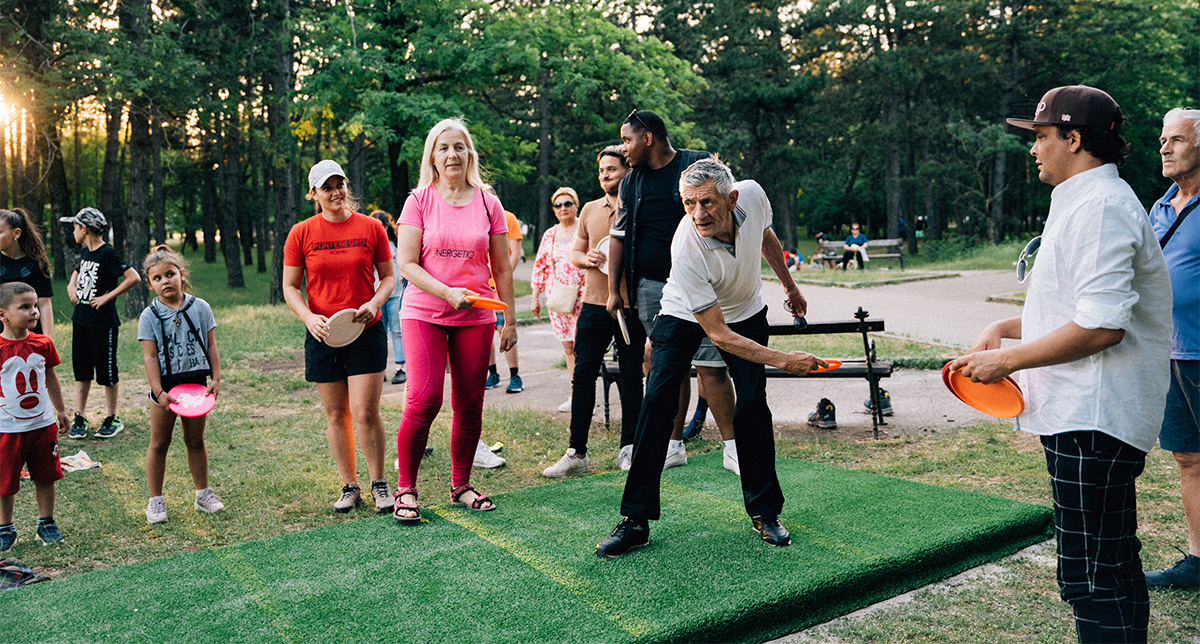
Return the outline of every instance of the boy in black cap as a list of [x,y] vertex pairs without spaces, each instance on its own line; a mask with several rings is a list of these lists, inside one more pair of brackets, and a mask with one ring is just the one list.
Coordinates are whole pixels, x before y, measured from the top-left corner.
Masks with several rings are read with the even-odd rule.
[[109,223],[100,211],[89,207],[81,210],[73,217],[63,217],[60,221],[73,224],[74,240],[80,244],[80,266],[70,275],[68,294],[75,307],[73,314],[72,362],[76,384],[76,411],[68,436],[73,439],[85,439],[88,425],[84,415],[93,377],[105,388],[106,416],[95,437],[109,439],[124,429],[116,411],[119,379],[116,357],[119,318],[115,304],[116,298],[129,290],[141,281],[140,275],[101,237]]

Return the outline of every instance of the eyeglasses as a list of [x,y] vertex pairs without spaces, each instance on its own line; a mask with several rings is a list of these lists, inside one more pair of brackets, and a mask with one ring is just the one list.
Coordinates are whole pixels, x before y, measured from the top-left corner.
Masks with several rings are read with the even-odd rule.
[[1040,235],[1031,240],[1023,249],[1016,264],[1016,271],[1018,282],[1023,285],[1032,271],[1032,259],[1040,247],[1041,241]]
[[570,200],[566,200],[568,201],[556,202],[552,204],[555,209],[563,208],[567,208],[575,206],[575,202]]
[[636,109],[632,110],[625,120],[627,122],[635,122],[644,130],[649,131],[650,129],[645,123],[638,115],[637,112],[640,110]]

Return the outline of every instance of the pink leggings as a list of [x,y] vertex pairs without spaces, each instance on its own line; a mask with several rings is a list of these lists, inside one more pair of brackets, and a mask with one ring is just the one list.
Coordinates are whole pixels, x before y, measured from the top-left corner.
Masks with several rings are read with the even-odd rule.
[[397,447],[399,468],[398,483],[399,488],[415,487],[421,459],[428,441],[429,430],[442,405],[444,394],[444,374],[448,358],[451,372],[451,405],[453,413],[451,428],[451,488],[469,483],[476,448],[481,432],[484,389],[494,328],[492,323],[470,326],[447,326],[411,319],[401,319],[401,327],[404,340],[408,374],[405,405],[397,436]]

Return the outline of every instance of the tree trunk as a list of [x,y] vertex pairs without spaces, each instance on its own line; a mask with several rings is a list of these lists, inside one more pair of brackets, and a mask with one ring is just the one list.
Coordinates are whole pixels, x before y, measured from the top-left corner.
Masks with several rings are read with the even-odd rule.
[[284,301],[282,279],[284,239],[298,218],[297,201],[297,171],[296,152],[290,128],[290,106],[292,94],[293,72],[292,28],[290,14],[291,0],[271,0],[271,15],[276,19],[266,32],[275,34],[273,65],[268,73],[269,94],[265,97],[270,146],[268,152],[269,166],[273,168],[274,242],[273,246],[270,303],[274,305]]
[[365,207],[366,199],[365,170],[365,135],[360,133],[351,139],[348,144],[347,173],[351,191]]
[[252,216],[256,231],[257,272],[261,274],[268,271],[266,255],[269,245],[268,223],[270,181],[264,164],[261,148],[251,142],[251,150],[253,186],[255,207]]
[[220,224],[221,246],[227,274],[227,286],[234,288],[245,287],[239,248],[239,211],[241,203],[240,194],[240,163],[238,159],[240,152],[240,128],[236,104],[224,117],[226,120],[222,129],[224,142],[221,172],[222,187],[220,202]]
[[217,239],[217,225],[219,208],[217,195],[216,178],[217,173],[209,155],[212,154],[212,141],[205,144],[208,149],[205,155],[207,161],[202,169],[203,181],[201,197],[201,205],[203,218],[202,229],[205,242],[204,255],[204,263],[211,264],[216,262]]
[[886,165],[885,191],[886,197],[886,238],[893,239],[899,237],[899,221],[901,217],[901,150],[898,118],[899,104],[899,98],[894,91],[890,91],[885,99]]
[[[120,157],[121,145],[120,136],[124,103],[119,101],[106,106],[106,140],[99,199],[99,209],[111,223],[119,216],[122,194],[122,187],[120,181]],[[77,248],[72,240],[71,248]],[[68,234],[68,239],[74,239]]]
[[80,107],[77,101],[73,107],[73,158],[74,180],[74,202],[72,212],[78,212],[81,208],[82,195],[81,180],[81,166],[80,162],[81,150],[79,111]]
[[550,192],[550,163],[552,143],[548,99],[549,85],[548,72],[542,72],[539,77],[539,154],[538,177],[538,206],[537,227],[533,236],[535,247],[541,234],[555,224],[551,215],[549,206]]
[[7,152],[7,131],[9,123],[6,115],[0,109],[0,209],[9,209],[8,159]]
[[[129,199],[126,219],[126,261],[141,274],[141,260],[149,248],[149,221],[152,210],[151,194],[153,175],[152,171],[154,138],[151,132],[151,109],[148,102],[131,101],[129,113],[130,145]],[[127,292],[125,299],[125,318],[135,319],[147,305],[147,282],[143,273],[143,281]],[[147,3],[145,10],[148,18],[149,7]]]
[[42,159],[45,154],[45,142],[39,135],[38,130],[40,124],[32,111],[26,111],[26,133],[27,137],[25,167],[24,171],[25,181],[25,189],[22,200],[23,206],[33,219],[40,224],[44,221],[44,180],[42,166]]
[[49,191],[51,202],[51,217],[50,236],[52,260],[55,275],[61,277],[66,275],[66,260],[62,240],[62,225],[58,223],[61,217],[72,217],[70,192],[68,185],[58,128],[51,128],[48,133],[50,137],[49,154]]
[[388,144],[388,151],[391,191],[391,211],[394,217],[398,218],[410,190],[408,166],[407,160],[402,160],[400,156],[402,141],[396,141]]
[[161,157],[163,142],[163,133],[160,118],[156,111],[152,119],[152,163],[154,234],[154,238],[157,244],[167,244],[167,231],[165,217],[165,203],[164,180]]

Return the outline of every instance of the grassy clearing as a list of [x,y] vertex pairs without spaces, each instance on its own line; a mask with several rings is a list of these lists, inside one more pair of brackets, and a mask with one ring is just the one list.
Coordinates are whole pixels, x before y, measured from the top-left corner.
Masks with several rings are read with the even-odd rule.
[[[329,510],[340,486],[325,439],[323,411],[314,388],[303,380],[300,347],[303,328],[284,306],[266,306],[267,276],[248,271],[246,292],[226,293],[222,264],[191,266],[197,294],[215,304],[225,376],[222,398],[209,420],[207,439],[213,484],[230,509],[216,516],[199,516],[191,508],[191,483],[178,439],[167,461],[166,492],[170,523],[149,527],[142,512],[146,502],[144,460],[149,435],[140,353],[133,324],[122,325],[119,359],[123,372],[121,413],[129,429],[110,441],[63,441],[64,455],[83,449],[105,465],[102,469],[69,474],[59,485],[57,515],[68,542],[46,549],[32,541],[36,510],[30,484],[16,496],[17,543],[10,554],[53,576],[71,575],[368,518],[367,510],[338,515]],[[920,592],[911,602],[810,632],[817,641],[864,642],[924,642],[1071,641],[1070,609],[1058,600],[1052,564],[1025,560],[1009,563],[999,574],[972,584]],[[1049,490],[1038,440],[997,422],[954,432],[858,443],[825,436],[778,439],[779,455],[1040,504],[1049,505]],[[542,484],[541,470],[561,456],[566,422],[528,411],[485,413],[484,434],[492,441],[504,441],[508,467],[477,472],[473,480],[484,492],[507,492]],[[1186,537],[1178,493],[1178,473],[1170,456],[1155,449],[1139,482],[1139,527],[1146,570],[1164,567],[1179,558],[1171,546],[1185,544]],[[1152,595],[1151,642],[1185,642],[1200,637],[1200,603],[1194,593],[1167,592]],[[426,497],[440,503],[448,483],[449,410],[444,411],[431,432],[432,457],[423,465],[419,484]],[[605,431],[599,423],[591,439],[592,471],[612,472],[620,430]],[[812,337],[796,346],[823,356],[859,356],[862,348],[856,340]],[[943,348],[891,338],[877,338],[881,357],[916,355],[937,361]],[[390,446],[402,412],[400,404],[383,404]],[[697,454],[719,449],[717,440],[690,442],[689,452]],[[69,363],[69,327],[55,332],[60,351]],[[71,402],[69,366],[59,368]],[[70,304],[56,308],[64,321],[69,318]],[[95,391],[91,406],[95,417],[101,400]],[[365,464],[359,459],[360,478],[367,478]],[[55,288],[65,302],[65,282]],[[389,457],[386,477],[395,480]],[[241,297],[254,304],[238,306]]]

